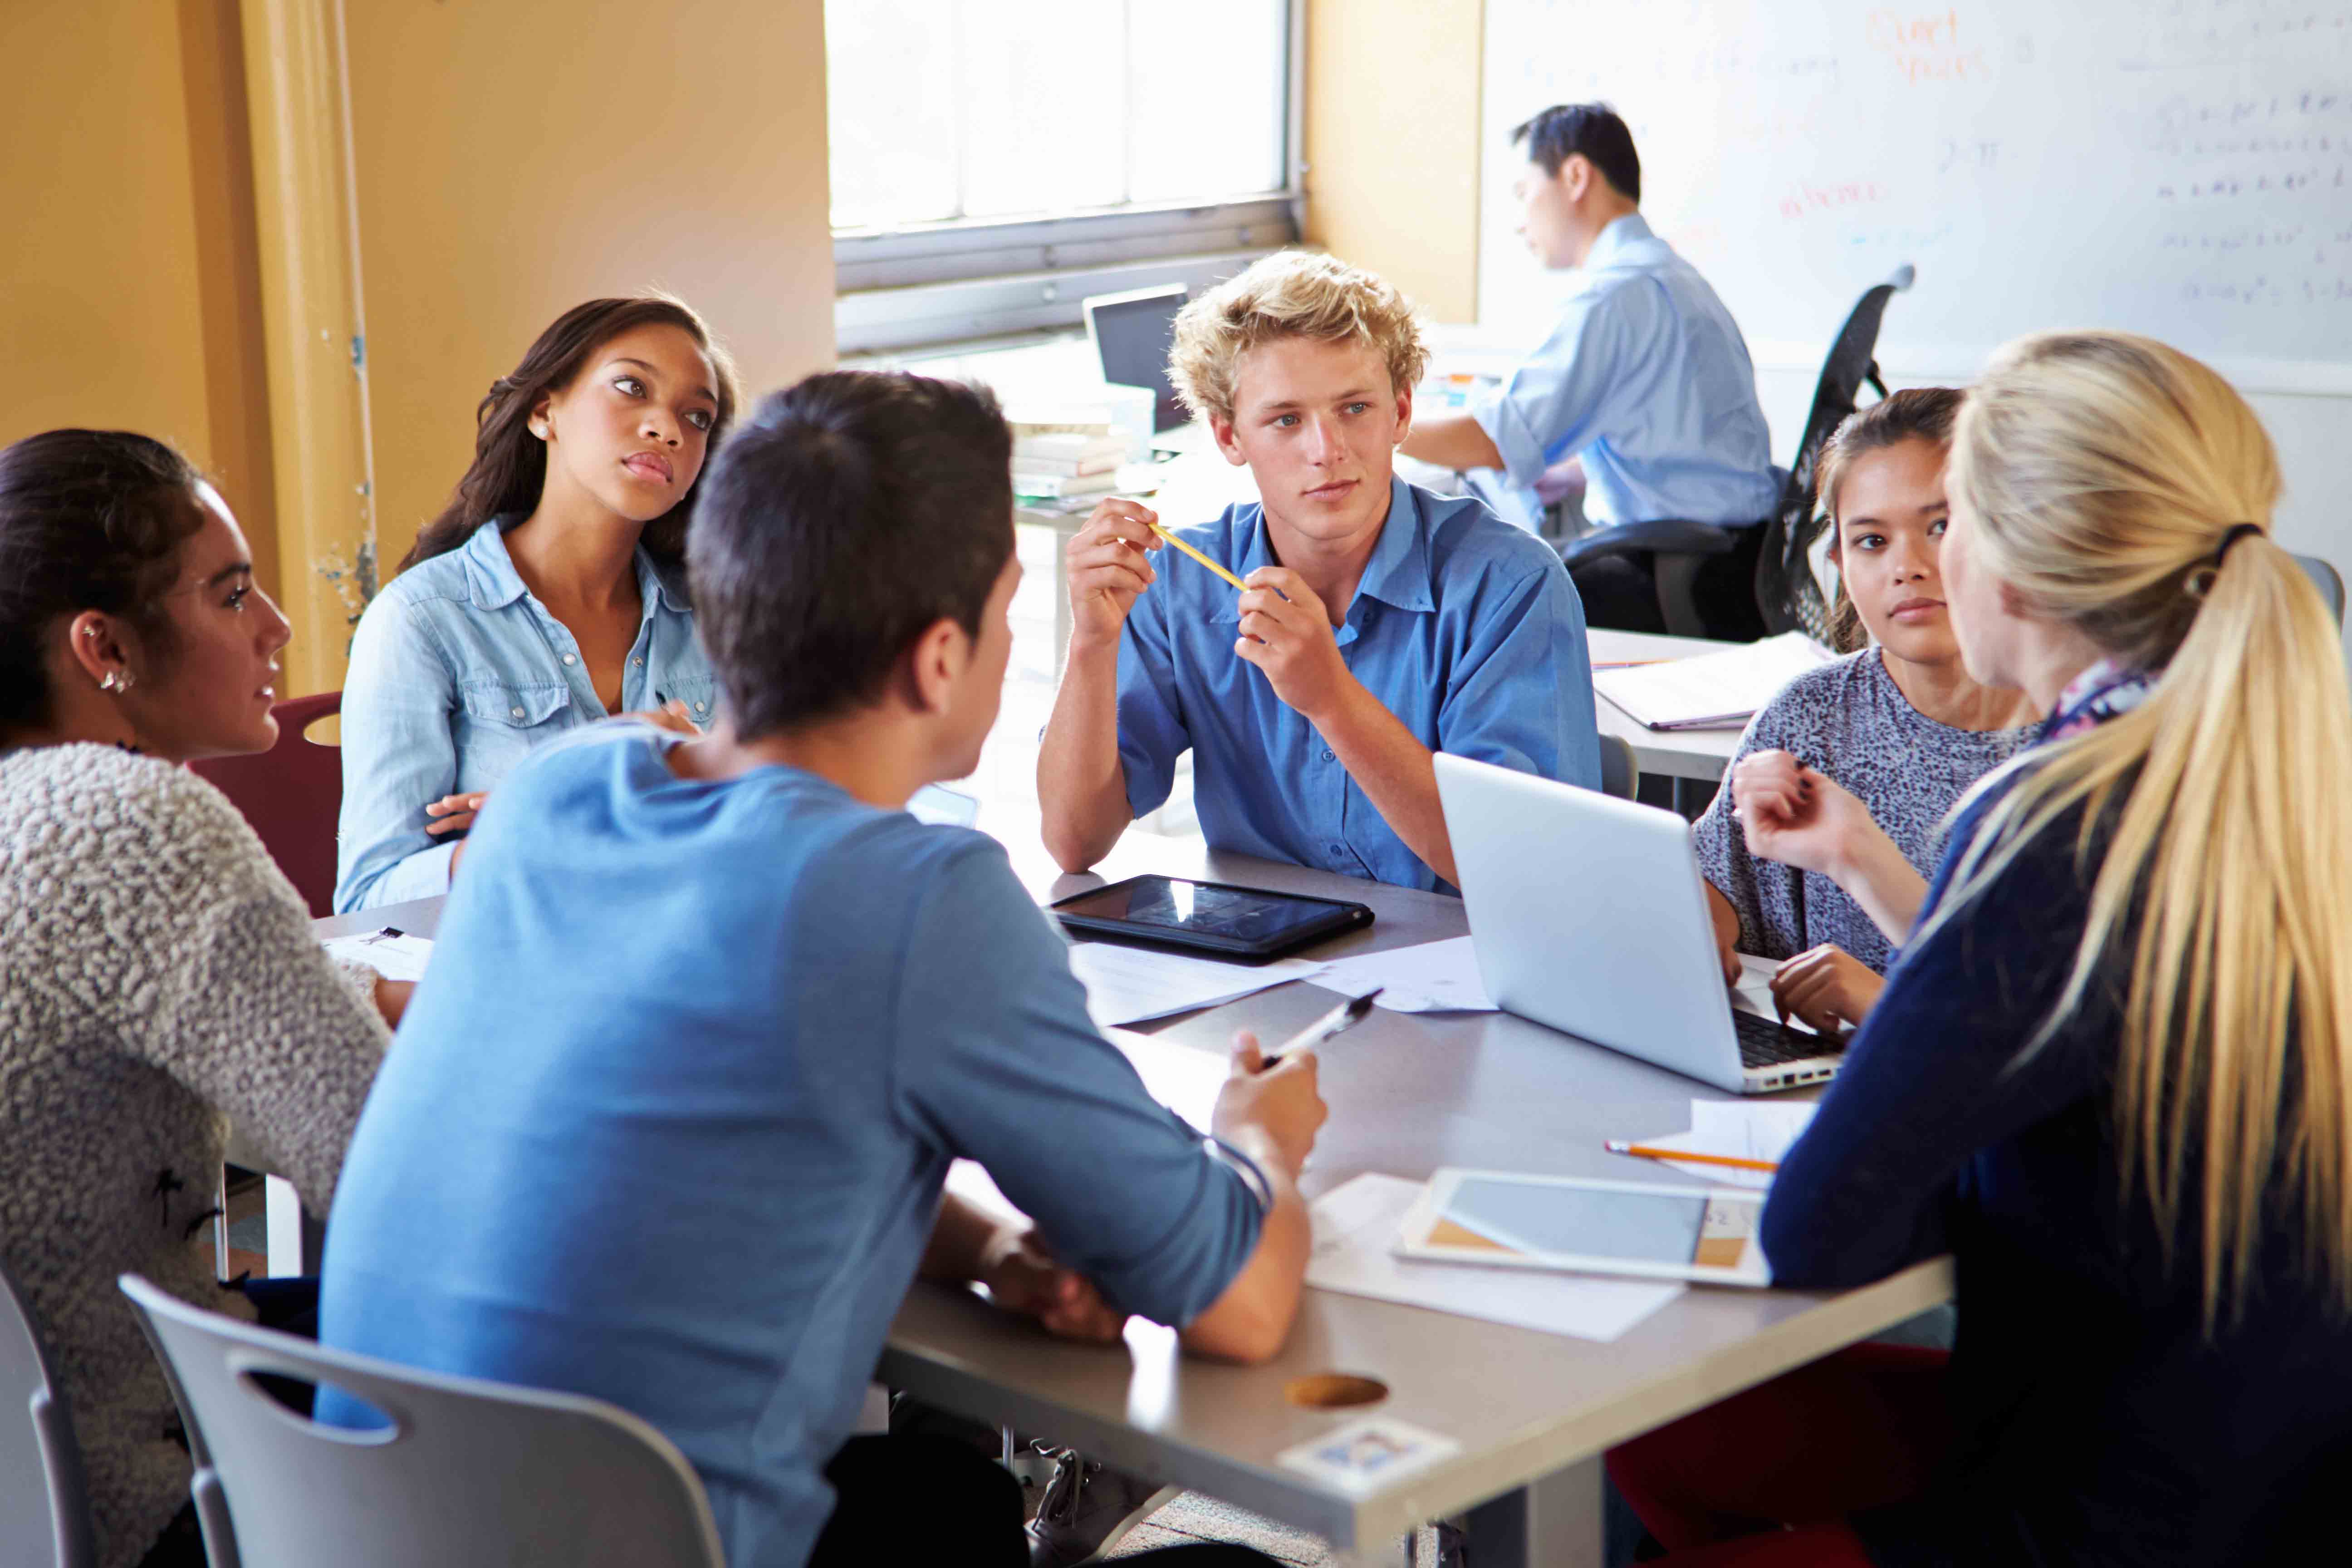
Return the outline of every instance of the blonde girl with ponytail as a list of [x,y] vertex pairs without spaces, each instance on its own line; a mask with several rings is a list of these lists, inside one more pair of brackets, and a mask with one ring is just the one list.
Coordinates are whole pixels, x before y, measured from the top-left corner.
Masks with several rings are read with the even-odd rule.
[[[1780,1168],[1763,1225],[1778,1283],[1850,1287],[1947,1251],[1957,1262],[1961,1332],[1953,1354],[1863,1346],[1643,1438],[1612,1456],[1612,1472],[1659,1538],[1676,1550],[1720,1541],[1731,1516],[1804,1527],[1714,1547],[1709,1563],[2060,1562],[2137,1566],[2273,1561],[2297,1544],[2352,1453],[2352,704],[2337,629],[2312,584],[2270,533],[2280,482],[2272,444],[2247,404],[2210,367],[2144,337],[2090,332],[2037,335],[2002,350],[1961,413],[1947,478],[1952,513],[1940,563],[1961,656],[1979,682],[2021,689],[2048,713],[2039,745],[1986,780],[1960,807],[1920,921],[1811,1128]],[[1731,1477],[1696,1459],[1729,1434],[1748,1453],[1770,1432],[1803,1461]]]

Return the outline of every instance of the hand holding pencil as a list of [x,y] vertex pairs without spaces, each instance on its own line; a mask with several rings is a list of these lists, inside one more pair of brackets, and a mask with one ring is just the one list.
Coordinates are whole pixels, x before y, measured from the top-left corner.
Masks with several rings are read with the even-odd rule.
[[1157,513],[1136,500],[1109,497],[1097,503],[1066,551],[1072,616],[1072,646],[1117,643],[1132,604],[1156,581],[1157,573],[1148,554],[1161,548],[1162,536],[1155,531]]

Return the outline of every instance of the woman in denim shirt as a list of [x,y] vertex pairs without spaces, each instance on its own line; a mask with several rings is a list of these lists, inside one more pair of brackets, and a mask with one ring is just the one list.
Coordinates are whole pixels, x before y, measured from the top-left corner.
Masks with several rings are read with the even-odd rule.
[[343,778],[335,908],[346,911],[444,893],[475,812],[509,770],[536,746],[612,714],[635,710],[686,728],[708,724],[719,701],[713,677],[696,637],[684,574],[684,533],[701,466],[733,415],[739,399],[732,364],[689,307],[664,295],[592,300],[561,316],[478,405],[477,455],[446,510],[423,531],[394,579],[366,609],[354,639],[342,710]]

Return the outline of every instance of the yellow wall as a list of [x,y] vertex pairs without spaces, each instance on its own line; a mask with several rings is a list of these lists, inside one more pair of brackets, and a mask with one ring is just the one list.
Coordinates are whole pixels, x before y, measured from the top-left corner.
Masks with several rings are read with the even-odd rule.
[[1483,0],[1308,0],[1306,79],[1307,240],[1390,279],[1433,320],[1457,323],[1475,321]]
[[13,62],[0,100],[0,141],[14,215],[0,256],[0,444],[67,424],[137,430],[173,441],[215,478],[251,537],[265,586],[277,590],[267,412],[260,375],[260,328],[251,257],[251,175],[243,159],[245,114],[236,0],[12,0],[0,6],[0,58]]
[[369,342],[380,558],[387,573],[445,500],[470,458],[476,404],[553,317],[586,298],[660,285],[694,304],[731,349],[754,395],[831,363],[834,344],[822,0],[725,0],[652,6],[613,0],[371,0],[347,7],[362,279]]

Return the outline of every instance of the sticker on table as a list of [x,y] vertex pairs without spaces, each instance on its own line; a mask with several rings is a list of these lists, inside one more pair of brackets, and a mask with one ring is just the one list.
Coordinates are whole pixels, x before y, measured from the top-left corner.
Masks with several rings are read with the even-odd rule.
[[1367,1489],[1444,1459],[1457,1452],[1460,1446],[1452,1439],[1387,1416],[1372,1415],[1359,1418],[1277,1456],[1279,1464],[1323,1480],[1351,1489]]

